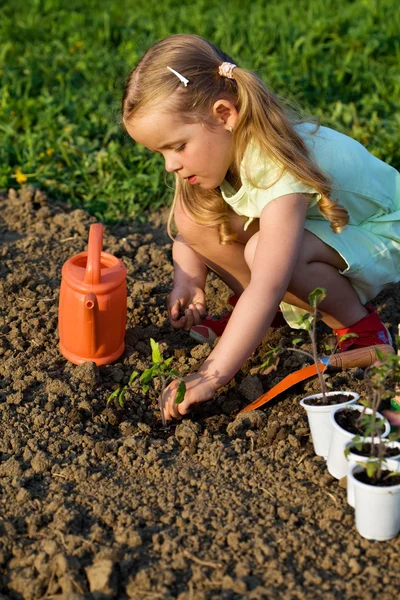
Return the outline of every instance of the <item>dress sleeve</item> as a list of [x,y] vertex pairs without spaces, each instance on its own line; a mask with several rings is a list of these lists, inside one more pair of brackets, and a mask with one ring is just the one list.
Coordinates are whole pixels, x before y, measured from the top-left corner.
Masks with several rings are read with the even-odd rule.
[[246,179],[246,170],[243,175],[245,186],[252,204],[256,206],[260,214],[265,206],[273,200],[281,196],[296,193],[302,193],[311,194],[314,196],[310,203],[309,207],[314,206],[320,198],[320,195],[314,187],[303,183],[287,171],[282,173],[282,167],[273,161],[260,156],[259,152],[254,148],[245,157],[249,161],[251,177],[251,182]]

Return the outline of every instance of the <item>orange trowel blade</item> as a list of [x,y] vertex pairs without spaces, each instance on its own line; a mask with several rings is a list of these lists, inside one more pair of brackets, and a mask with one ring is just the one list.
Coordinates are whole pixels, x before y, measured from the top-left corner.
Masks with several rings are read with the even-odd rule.
[[[298,370],[285,377],[285,378],[267,392],[240,411],[239,414],[256,409],[268,402],[291,387],[313,376],[317,375],[317,366],[314,364]],[[327,369],[327,365],[320,362],[319,366],[321,373]]]

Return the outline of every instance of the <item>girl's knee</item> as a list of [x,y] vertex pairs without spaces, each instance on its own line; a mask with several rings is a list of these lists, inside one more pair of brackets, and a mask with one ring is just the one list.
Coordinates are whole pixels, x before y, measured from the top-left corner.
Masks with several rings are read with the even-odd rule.
[[192,239],[200,235],[200,229],[204,230],[204,226],[199,225],[196,221],[192,218],[184,207],[182,201],[178,198],[176,199],[174,210],[174,220],[176,227],[181,235],[182,235],[188,243]]

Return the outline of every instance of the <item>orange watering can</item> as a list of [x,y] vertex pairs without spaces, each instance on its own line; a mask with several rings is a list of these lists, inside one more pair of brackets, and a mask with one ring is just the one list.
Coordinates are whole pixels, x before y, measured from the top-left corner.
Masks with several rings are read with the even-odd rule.
[[126,288],[126,268],[121,260],[108,253],[102,251],[103,239],[103,225],[94,224],[90,226],[88,252],[83,252],[72,257],[64,263],[62,270],[58,322],[60,343],[59,348],[64,357],[76,365],[90,360],[98,365],[108,364],[114,361],[123,353],[125,346],[124,340],[126,325],[127,293]]

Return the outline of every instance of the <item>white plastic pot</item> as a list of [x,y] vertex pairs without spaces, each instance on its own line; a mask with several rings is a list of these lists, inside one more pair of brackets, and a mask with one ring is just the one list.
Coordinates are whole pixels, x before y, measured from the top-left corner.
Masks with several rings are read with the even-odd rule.
[[[385,541],[393,538],[400,532],[400,484],[395,485],[388,487],[382,487],[370,485],[357,480],[354,475],[362,471],[363,467],[356,465],[353,466],[349,476],[354,487],[355,499],[355,510],[356,526],[357,530],[362,537],[370,540]],[[389,471],[400,473],[400,462],[388,459],[385,466]]]
[[[356,435],[347,431],[340,426],[335,419],[335,415],[343,408],[338,406],[333,408],[330,415],[331,422],[333,431],[327,461],[327,467],[330,474],[338,480],[347,475],[347,460],[344,453],[346,445]],[[390,431],[390,424],[380,413],[376,413],[379,419],[384,419],[385,423],[385,428],[381,436],[383,438],[387,437]],[[355,404],[345,408],[361,412],[365,410],[367,414],[371,414],[372,410],[363,406]]]
[[359,398],[359,394],[349,391],[331,391],[326,394],[329,397],[340,395],[345,395],[349,396],[349,400],[340,404],[322,405],[314,405],[306,404],[306,401],[311,401],[322,397],[322,393],[311,395],[304,398],[300,401],[300,405],[306,410],[313,443],[315,452],[317,456],[321,456],[327,458],[332,435],[332,426],[330,418],[330,414],[334,408],[340,408],[355,403]]
[[[370,457],[357,454],[351,451],[351,448],[357,443],[352,440],[345,445],[345,450],[349,450],[347,457],[347,500],[349,505],[353,507],[355,506],[354,492],[354,488],[350,474],[354,466],[359,463],[364,463],[373,460]],[[399,455],[395,457],[390,457],[390,461],[400,461],[400,442],[396,441],[391,441],[386,439],[381,441],[383,441],[386,447],[393,448],[397,448],[399,452]],[[359,441],[362,443],[370,443],[372,438],[368,437]],[[378,441],[376,437],[374,441]]]

